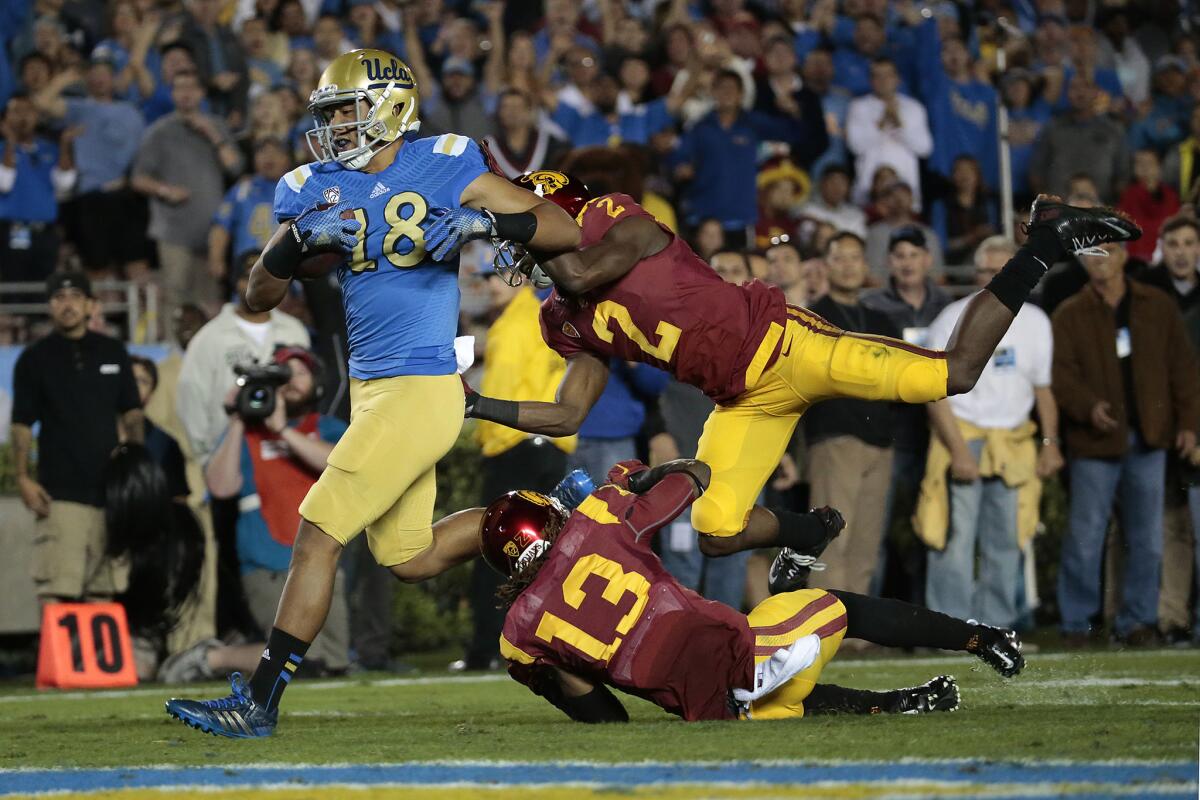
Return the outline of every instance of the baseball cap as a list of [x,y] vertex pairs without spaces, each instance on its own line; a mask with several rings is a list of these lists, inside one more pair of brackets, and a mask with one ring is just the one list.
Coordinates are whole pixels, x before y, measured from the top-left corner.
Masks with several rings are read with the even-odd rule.
[[319,369],[319,362],[315,354],[309,349],[299,346],[278,346],[275,350],[272,357],[275,363],[281,365],[286,365],[289,360],[298,359],[305,363],[310,372],[316,373]]
[[913,225],[904,225],[892,231],[889,236],[888,245],[888,251],[891,252],[897,244],[906,242],[923,249],[928,249],[927,239],[925,234],[920,228]]
[[442,70],[443,77],[453,73],[475,75],[475,70],[473,65],[466,59],[452,56],[443,61]]
[[1186,75],[1188,69],[1186,61],[1178,55],[1168,54],[1160,57],[1155,61],[1154,70],[1155,74],[1166,70],[1175,69]]
[[47,277],[46,288],[47,297],[51,297],[60,290],[67,289],[77,289],[83,292],[88,298],[94,298],[94,294],[89,280],[85,274],[81,272],[58,271]]

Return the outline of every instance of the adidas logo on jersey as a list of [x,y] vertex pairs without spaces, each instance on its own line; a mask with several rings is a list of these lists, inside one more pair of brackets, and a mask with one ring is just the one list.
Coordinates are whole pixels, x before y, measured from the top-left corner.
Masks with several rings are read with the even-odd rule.
[[374,199],[389,192],[389,188],[384,185],[380,182],[376,182],[369,196],[369,199]]

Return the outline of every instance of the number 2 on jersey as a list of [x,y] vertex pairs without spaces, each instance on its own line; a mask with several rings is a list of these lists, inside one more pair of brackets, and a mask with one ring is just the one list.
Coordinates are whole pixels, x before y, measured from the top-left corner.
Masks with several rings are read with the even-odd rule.
[[670,363],[682,332],[680,328],[665,321],[659,321],[655,332],[659,338],[659,344],[653,345],[648,338],[635,324],[628,309],[624,306],[611,300],[606,300],[597,304],[593,318],[593,330],[600,339],[612,343],[615,333],[609,327],[610,320],[615,321],[625,336],[649,356],[665,363]]
[[645,610],[651,583],[638,572],[627,572],[616,562],[597,554],[592,554],[580,559],[563,581],[562,590],[564,601],[574,609],[579,609],[587,596],[582,587],[589,574],[603,577],[607,584],[600,597],[611,604],[617,605],[626,593],[632,593],[636,599],[629,611],[616,624],[612,641],[607,643],[582,630],[570,622],[547,611],[541,617],[534,635],[548,643],[557,638],[596,660],[607,663],[622,644],[623,639]]
[[[384,210],[384,217],[390,228],[384,237],[382,250],[384,256],[393,266],[403,269],[415,266],[423,260],[426,252],[424,244],[423,231],[420,226],[428,211],[427,201],[416,192],[403,192],[395,195],[389,200]],[[355,272],[377,270],[377,260],[367,258],[367,236],[369,221],[366,209],[354,209],[354,217],[360,224],[359,237],[351,258],[350,269]],[[412,243],[411,250],[402,254],[396,252],[397,244],[406,239]],[[401,212],[407,205],[411,209],[406,217]]]

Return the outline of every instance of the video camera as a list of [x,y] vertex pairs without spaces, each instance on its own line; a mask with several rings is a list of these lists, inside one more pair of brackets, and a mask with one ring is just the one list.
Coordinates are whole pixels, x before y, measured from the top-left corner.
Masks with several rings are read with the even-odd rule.
[[236,383],[239,389],[235,402],[236,413],[246,422],[256,422],[269,418],[276,408],[278,388],[288,382],[292,376],[292,370],[286,365],[253,363],[235,365],[234,370],[238,376]]

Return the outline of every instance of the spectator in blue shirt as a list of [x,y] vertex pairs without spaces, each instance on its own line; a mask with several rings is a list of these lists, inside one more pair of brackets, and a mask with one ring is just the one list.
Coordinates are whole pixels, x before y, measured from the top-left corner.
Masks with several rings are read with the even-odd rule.
[[808,53],[804,61],[801,74],[805,87],[815,93],[820,100],[825,122],[828,144],[822,155],[813,162],[809,168],[810,175],[820,175],[828,165],[843,165],[852,162],[845,139],[845,123],[851,95],[843,88],[833,85],[834,67],[831,51],[823,48],[817,48]]
[[264,17],[251,17],[243,22],[239,37],[240,42],[245,54],[249,84],[247,92],[251,101],[282,83],[284,79],[284,72],[280,65],[271,58],[269,51],[270,42],[269,37],[270,33],[267,21]]
[[873,60],[884,55],[886,40],[884,28],[880,22],[871,16],[863,15],[856,20],[853,31],[853,45],[838,47],[834,54],[835,85],[844,89],[854,96],[860,96],[871,92],[870,67]]
[[57,261],[58,237],[54,223],[59,213],[55,194],[70,191],[76,179],[70,141],[75,131],[64,132],[60,146],[35,134],[38,118],[36,108],[27,96],[19,92],[11,96],[0,119],[0,138],[4,139],[0,153],[0,281],[41,281],[53,272]]
[[1042,129],[1051,117],[1051,108],[1039,91],[1039,80],[1035,74],[1027,70],[1018,68],[1009,71],[1004,77],[1002,84],[1004,100],[1008,108],[1009,122],[1008,130],[1014,203],[1018,207],[1024,207],[1033,199],[1029,178],[1029,167],[1032,157],[1035,143]]
[[406,61],[406,50],[403,36],[386,28],[375,6],[375,0],[349,0],[347,15],[350,25],[347,31],[348,37],[357,48],[379,49],[393,54]]
[[997,94],[990,84],[978,80],[972,73],[970,56],[964,43],[958,39],[941,39],[936,20],[928,19],[918,27],[918,97],[926,105],[934,146],[929,165],[942,176],[949,177],[955,160],[961,156],[972,156],[979,164],[987,186],[999,186],[998,161]]
[[1191,114],[1195,104],[1187,88],[1187,64],[1180,56],[1166,55],[1158,59],[1155,66],[1149,112],[1132,125],[1129,134],[1129,146],[1131,151],[1149,148],[1161,153],[1186,138]]
[[610,363],[611,373],[602,395],[583,422],[579,430],[578,448],[568,458],[569,469],[584,468],[594,477],[606,475],[608,470],[617,462],[637,457],[636,439],[646,418],[646,402],[661,393],[669,381],[668,374],[649,365],[614,360]]
[[111,63],[115,72],[116,96],[135,104],[153,93],[154,77],[159,68],[158,54],[151,48],[160,28],[158,16],[142,18],[135,3],[130,0],[119,0],[111,6],[110,17],[111,36],[100,41],[91,52],[91,61],[104,60]]
[[611,74],[600,73],[591,81],[589,96],[595,110],[590,113],[582,114],[570,105],[560,102],[552,115],[553,121],[561,127],[575,147],[599,146],[615,146],[622,143],[647,144],[653,136],[670,126],[673,120],[665,98],[659,98],[648,102],[631,104],[627,111],[618,111],[619,83]]
[[586,49],[597,55],[600,48],[596,40],[578,30],[581,9],[581,5],[572,0],[546,0],[544,26],[534,35],[534,46],[540,64],[555,50],[574,49]]
[[758,148],[763,141],[776,140],[796,146],[798,135],[794,117],[788,116],[775,117],[742,108],[743,86],[741,77],[733,70],[720,70],[714,79],[712,93],[716,108],[700,120],[681,137],[672,158],[676,179],[690,181],[684,191],[685,222],[693,227],[707,216],[719,219],[726,233],[726,245],[736,248],[747,244],[749,232],[757,221],[757,198],[756,181]]
[[[147,126],[176,109],[171,94],[171,85],[176,75],[196,71],[196,62],[190,47],[181,42],[174,42],[163,46],[159,52],[159,64],[152,93],[143,97],[141,107],[142,114]],[[202,103],[201,110],[208,111],[207,100]]]
[[254,174],[242,178],[228,190],[214,217],[208,238],[208,263],[210,272],[218,279],[226,279],[234,285],[239,276],[229,274],[228,264],[240,262],[240,256],[251,251],[262,251],[278,227],[272,211],[276,185],[291,165],[288,144],[276,139],[264,139],[256,145],[254,155]]
[[83,98],[64,98],[60,92],[77,78],[73,69],[60,73],[33,99],[43,114],[80,131],[74,145],[79,168],[75,199],[71,203],[69,232],[79,251],[84,267],[90,271],[122,270],[129,264],[148,258],[145,234],[146,216],[127,186],[126,177],[142,137],[144,125],[141,116],[131,103],[116,97],[114,65],[105,60],[95,59],[88,68],[85,79],[87,96]]

